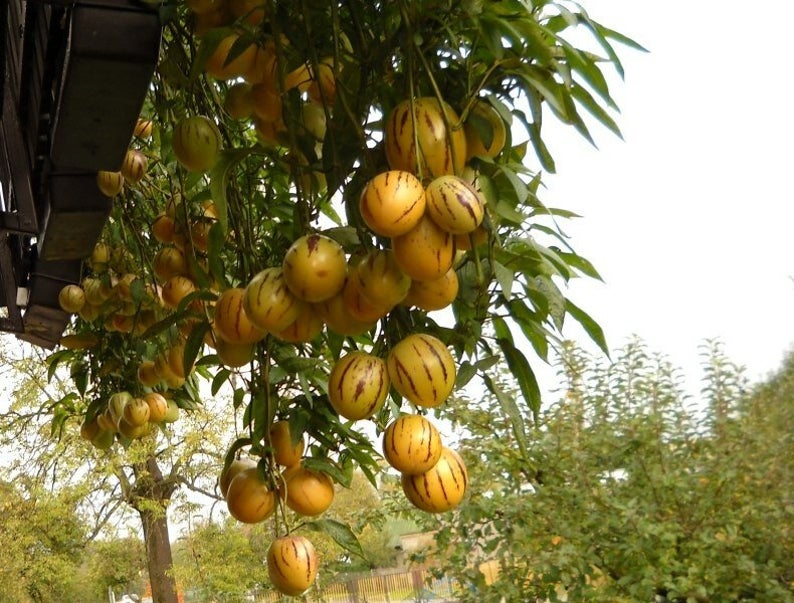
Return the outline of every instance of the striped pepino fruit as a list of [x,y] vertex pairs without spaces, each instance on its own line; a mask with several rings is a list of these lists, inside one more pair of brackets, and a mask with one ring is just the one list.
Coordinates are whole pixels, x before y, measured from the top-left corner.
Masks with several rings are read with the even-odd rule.
[[412,100],[404,100],[393,109],[387,119],[384,132],[386,157],[392,170],[402,170],[421,174],[422,178],[433,178],[446,174],[454,174],[462,172],[466,158],[466,136],[457,114],[447,103],[432,97],[423,97]]
[[424,214],[426,205],[425,190],[418,178],[408,171],[398,170],[390,170],[377,175],[369,181],[362,192],[359,205],[361,215],[368,227],[376,234],[387,237],[394,237],[409,231],[416,225]]
[[381,358],[359,351],[353,351],[339,359],[333,368],[329,377],[328,388],[329,401],[338,414],[349,420],[359,420],[371,417],[383,406],[390,387],[389,373],[386,364]]
[[317,574],[318,566],[317,554],[311,542],[306,537],[293,535],[279,538],[273,541],[268,550],[267,559],[268,573],[272,584],[281,593],[288,596],[297,596],[309,589],[314,582]]
[[240,288],[229,288],[220,295],[215,305],[214,326],[218,335],[227,341],[233,343],[254,343],[264,338],[265,331],[256,326],[248,317],[243,307],[244,290]]
[[185,118],[176,124],[173,133],[172,142],[174,153],[178,161],[189,171],[205,172],[211,169],[216,163],[218,154],[222,147],[222,140],[220,132],[215,123],[206,116],[199,115]]
[[445,447],[442,451],[439,461],[427,472],[415,475],[409,475],[403,474],[401,482],[404,493],[410,502],[419,509],[429,512],[438,513],[451,510],[461,502],[465,494],[468,482],[467,470],[460,456],[454,451]]
[[430,408],[438,406],[446,400],[454,387],[456,372],[454,359],[444,343],[435,337],[427,334],[412,334],[397,343],[391,350],[387,359],[388,372],[393,386],[400,394],[416,405]]
[[372,249],[367,254],[356,266],[354,275],[358,282],[361,294],[374,306],[380,308],[392,308],[405,298],[411,286],[411,279],[401,268],[391,250]]
[[438,461],[441,455],[443,446],[439,432],[433,423],[423,416],[415,414],[405,414],[400,416],[387,426],[383,434],[382,443],[384,456],[391,466],[406,475],[413,475],[423,473],[430,470]]
[[405,234],[392,238],[392,249],[397,263],[410,278],[417,281],[435,280],[443,276],[453,265],[455,257],[455,239],[453,235],[440,227],[426,214],[414,228]]
[[287,287],[282,267],[271,267],[263,270],[255,275],[246,287],[243,301],[246,313],[252,322],[259,327],[273,333],[284,330],[297,319],[300,312],[300,302]]
[[454,234],[466,234],[474,231],[482,223],[484,215],[484,200],[480,193],[467,181],[454,175],[445,175],[431,181],[426,188],[427,204],[427,213],[436,224],[447,232]]

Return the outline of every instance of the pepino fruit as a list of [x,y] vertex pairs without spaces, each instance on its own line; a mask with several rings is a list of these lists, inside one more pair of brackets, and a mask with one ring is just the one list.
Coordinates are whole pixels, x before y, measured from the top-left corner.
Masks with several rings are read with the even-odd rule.
[[82,310],[86,303],[86,298],[85,293],[79,285],[74,284],[70,284],[63,287],[60,291],[58,297],[58,301],[61,308],[66,312],[72,314],[76,314]]
[[435,98],[424,97],[400,102],[388,116],[385,127],[385,147],[388,163],[392,169],[421,174],[422,178],[433,178],[446,174],[462,173],[466,156],[466,139],[464,131],[459,122],[459,117],[449,104]]
[[482,222],[484,215],[484,199],[476,189],[464,179],[451,175],[446,175],[435,179],[429,183],[426,189],[427,203],[427,213],[434,222],[445,231],[454,234],[466,234],[474,231]]
[[217,333],[225,340],[232,343],[254,343],[264,338],[266,332],[254,324],[246,314],[243,306],[244,290],[240,288],[230,288],[223,292],[219,297],[215,305],[214,324]]
[[390,309],[404,299],[408,292],[411,285],[411,279],[401,268],[391,250],[373,249],[360,261],[356,265],[354,276],[357,280],[361,294],[375,307]]
[[347,262],[344,251],[340,244],[330,238],[320,234],[311,234],[298,238],[288,249],[283,262],[283,273],[285,282],[294,295],[300,299],[312,303],[320,302],[335,296],[344,286],[347,274]]
[[359,351],[353,351],[339,359],[333,368],[329,377],[328,388],[329,401],[338,414],[350,420],[366,419],[374,415],[383,405],[389,390],[389,375],[386,364],[381,358]]
[[253,459],[248,457],[235,459],[226,467],[221,472],[218,483],[220,492],[225,499],[227,495],[231,481],[242,471],[248,469],[256,469],[258,463]]
[[390,170],[377,175],[369,181],[362,192],[359,205],[361,215],[368,227],[376,234],[387,237],[394,237],[409,231],[416,225],[424,214],[426,202],[424,189],[421,182],[411,172],[399,170]]
[[409,290],[408,294],[401,304],[408,306],[415,306],[428,312],[444,308],[451,304],[457,296],[459,289],[459,280],[455,268],[450,268],[442,277],[429,281],[413,281]]
[[174,128],[172,143],[177,160],[187,169],[191,171],[206,172],[216,164],[218,154],[222,147],[222,141],[220,133],[214,122],[205,116],[192,116],[181,120]]
[[441,277],[452,267],[455,256],[455,243],[454,236],[437,225],[429,216],[425,215],[419,223],[409,232],[392,239],[392,247],[395,258],[400,267],[414,280],[419,281],[434,280]]
[[299,466],[285,470],[284,475],[286,490],[286,503],[288,507],[300,515],[307,516],[314,516],[319,515],[329,508],[334,498],[334,486],[330,477],[323,473]]
[[124,176],[120,171],[116,172],[108,171],[97,171],[97,185],[102,194],[108,197],[114,197],[122,192],[124,182]]
[[414,475],[426,472],[436,465],[441,455],[443,446],[439,432],[432,422],[420,415],[412,414],[405,414],[400,416],[387,426],[382,438],[382,445],[384,456],[389,464],[402,473],[408,475]]
[[451,510],[461,502],[465,494],[468,482],[468,476],[466,467],[461,458],[454,450],[444,447],[438,462],[429,470],[423,473],[412,475],[403,474],[401,482],[404,493],[410,502],[419,509],[429,512],[438,513]]
[[446,400],[454,387],[456,372],[454,360],[446,345],[437,338],[427,334],[412,334],[397,343],[390,352],[387,361],[388,372],[393,386],[400,394],[416,405],[430,408],[438,406]]
[[274,459],[278,464],[287,467],[291,467],[299,464],[304,450],[305,444],[303,437],[297,439],[293,439],[289,423],[286,419],[282,421],[276,421],[271,427],[269,431],[270,443],[273,449]]
[[318,568],[317,554],[311,542],[306,537],[293,535],[276,539],[269,548],[267,556],[268,573],[272,584],[281,593],[288,596],[296,596],[300,595],[310,588],[315,580]]
[[272,515],[276,506],[276,493],[270,489],[267,483],[259,471],[257,466],[245,468],[238,472],[230,482],[226,494],[227,507],[231,516],[243,523],[257,523],[263,521]]
[[256,274],[246,286],[243,301],[245,312],[252,322],[259,327],[272,333],[280,332],[285,329],[297,319],[300,312],[301,301],[296,298],[288,287],[284,278],[284,270],[279,267],[272,267],[263,270]]

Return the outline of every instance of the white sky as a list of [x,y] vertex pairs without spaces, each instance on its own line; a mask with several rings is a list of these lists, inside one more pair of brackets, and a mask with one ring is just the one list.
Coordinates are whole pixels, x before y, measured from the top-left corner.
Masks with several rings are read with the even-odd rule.
[[602,129],[594,132],[600,150],[578,141],[575,133],[549,129],[550,145],[557,162],[557,176],[547,179],[546,203],[573,209],[585,217],[565,226],[576,250],[594,263],[607,283],[578,282],[569,289],[570,297],[602,323],[612,348],[621,345],[635,332],[654,349],[665,353],[690,376],[698,376],[698,345],[708,338],[722,338],[732,360],[748,368],[748,376],[756,380],[778,367],[794,338],[794,239],[791,235],[794,198],[790,184],[794,114],[791,107],[791,24],[794,20],[794,1],[776,0],[755,4],[733,0],[701,0],[673,6],[666,2],[627,0],[584,0],[584,4],[592,18],[635,39],[650,50],[650,54],[620,49],[626,72],[625,83],[616,78],[612,92],[623,112],[617,117],[626,141],[621,141]]

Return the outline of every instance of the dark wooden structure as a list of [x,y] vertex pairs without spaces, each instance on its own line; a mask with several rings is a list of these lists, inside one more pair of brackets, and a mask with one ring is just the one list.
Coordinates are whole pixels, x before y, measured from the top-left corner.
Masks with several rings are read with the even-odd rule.
[[113,201],[101,194],[96,185],[97,170],[119,170],[128,146],[158,59],[161,30],[158,13],[145,4],[131,0],[0,0],[0,63],[4,73],[0,113],[0,330],[15,332],[19,338],[50,349],[58,342],[70,318],[58,307],[58,293],[65,284],[80,282],[83,260],[90,255],[110,213]]

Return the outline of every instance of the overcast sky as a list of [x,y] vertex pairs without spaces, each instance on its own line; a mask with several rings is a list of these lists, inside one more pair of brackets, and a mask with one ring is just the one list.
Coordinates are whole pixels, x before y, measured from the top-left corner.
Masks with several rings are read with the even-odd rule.
[[571,298],[601,321],[612,347],[622,343],[634,332],[690,373],[697,373],[697,347],[706,338],[719,337],[725,342],[729,355],[757,379],[777,367],[794,339],[794,239],[791,235],[794,197],[791,185],[794,131],[791,65],[791,25],[794,20],[794,2],[787,0],[752,3],[727,0],[678,3],[626,0],[586,0],[583,4],[594,19],[637,40],[651,51],[647,54],[622,49],[627,79],[614,81],[613,92],[623,113],[618,117],[625,138],[623,142],[602,130],[597,132],[598,151],[578,140],[573,132],[548,131],[557,162],[557,176],[548,179],[547,203],[577,210],[585,218],[566,226],[578,252],[592,260],[607,284],[578,282],[569,291]]

